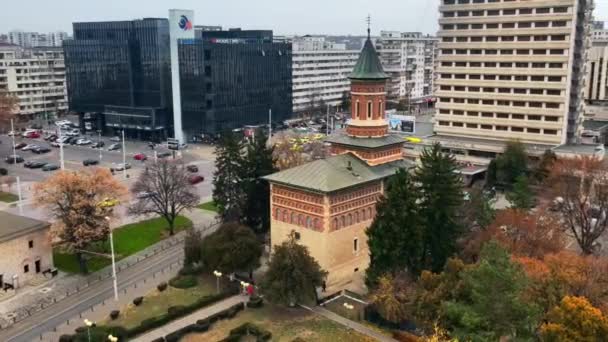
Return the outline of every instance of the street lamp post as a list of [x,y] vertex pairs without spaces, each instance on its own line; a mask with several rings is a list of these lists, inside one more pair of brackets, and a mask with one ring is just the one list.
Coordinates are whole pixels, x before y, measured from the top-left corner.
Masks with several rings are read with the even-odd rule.
[[216,270],[212,273],[216,276],[216,281],[217,291],[218,295],[220,292],[219,282],[221,275],[222,277],[222,273]]
[[126,162],[126,158],[125,139],[125,133],[123,128],[122,133],[122,141],[123,159],[123,175],[126,180],[127,177]]
[[93,325],[94,323],[91,321],[87,319],[84,319],[84,322],[87,327],[87,329],[88,341],[91,342],[91,338],[90,329]]
[[116,337],[110,334],[109,336],[108,334],[108,340],[111,342],[118,342],[118,337]]
[[16,132],[14,130],[14,126],[13,119],[11,119],[11,123],[12,139],[13,154],[14,162],[15,166],[17,164],[17,160],[15,144],[15,136]]
[[63,170],[65,169],[64,160],[64,156],[63,143],[61,127],[59,127],[58,130],[58,136],[60,152],[60,164],[61,170]]
[[110,239],[111,254],[112,266],[113,288],[114,288],[114,297],[115,301],[118,301],[118,297],[117,278],[116,273],[115,256],[113,238],[113,232],[110,226],[110,218],[105,216],[105,220],[109,223],[108,224],[110,231],[109,235]]

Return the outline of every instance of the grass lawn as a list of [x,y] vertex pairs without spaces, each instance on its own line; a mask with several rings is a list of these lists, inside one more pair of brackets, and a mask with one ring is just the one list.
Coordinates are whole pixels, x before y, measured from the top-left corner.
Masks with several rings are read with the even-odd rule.
[[[167,229],[167,224],[164,218],[156,218],[122,226],[115,229],[113,234],[115,251],[117,260],[124,258],[150,246],[168,237],[169,233]],[[55,267],[62,271],[70,273],[79,273],[79,267],[77,259],[75,255],[71,253],[66,253],[59,247],[54,247],[53,254]],[[96,271],[110,264],[112,259],[99,256],[89,256],[88,262],[88,266],[90,273]],[[175,224],[175,233],[192,226],[192,222],[187,218],[178,215]],[[110,248],[109,240],[96,245],[92,248],[95,252],[106,253],[109,255]]]
[[233,319],[220,321],[213,324],[208,332],[200,334],[192,334],[185,337],[181,342],[212,341],[218,341],[227,337],[230,330],[248,322],[253,323],[264,329],[269,330],[272,334],[272,341],[280,341],[289,342],[299,337],[307,341],[330,341],[369,342],[376,340],[365,336],[323,317],[299,308],[292,309],[274,306],[265,302],[263,308],[257,309],[247,309],[239,314]]
[[0,191],[0,201],[3,202],[9,203],[14,202],[18,200],[18,196],[14,194]]
[[210,202],[203,203],[198,206],[199,209],[215,212],[218,212],[218,209],[214,201],[208,201]]
[[216,293],[216,281],[214,277],[210,276],[204,276],[199,279],[199,285],[195,287],[186,289],[179,289],[169,286],[165,291],[161,292],[156,289],[146,295],[143,302],[140,306],[135,306],[131,303],[126,307],[121,308],[120,316],[115,320],[109,320],[101,324],[116,325],[120,325],[128,329],[137,326],[142,320],[164,314],[170,306],[183,305],[191,304],[202,297]]

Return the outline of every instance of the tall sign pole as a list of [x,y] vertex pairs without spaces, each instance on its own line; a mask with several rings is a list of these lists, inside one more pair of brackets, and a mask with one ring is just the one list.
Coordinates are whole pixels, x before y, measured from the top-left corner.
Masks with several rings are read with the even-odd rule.
[[182,123],[181,97],[179,65],[178,42],[181,39],[195,39],[194,26],[194,11],[190,10],[171,9],[169,12],[170,53],[172,85],[173,114],[174,138],[178,140],[180,144],[185,142]]

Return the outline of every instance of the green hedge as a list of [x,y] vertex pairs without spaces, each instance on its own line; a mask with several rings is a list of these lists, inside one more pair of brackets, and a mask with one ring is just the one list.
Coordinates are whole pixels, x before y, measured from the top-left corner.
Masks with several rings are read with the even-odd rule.
[[190,288],[194,287],[198,285],[198,279],[196,276],[190,275],[179,275],[169,280],[169,285],[175,288],[184,289]]
[[232,318],[240,311],[245,307],[243,303],[239,303],[231,307],[205,319],[198,320],[195,324],[189,325],[169,334],[164,337],[164,340],[168,342],[177,342],[181,340],[185,335],[192,333],[200,333],[208,331],[212,323],[217,321],[221,319]]
[[249,300],[247,306],[249,308],[261,308],[263,305],[263,300],[261,297],[257,296],[251,296]]
[[250,335],[255,336],[258,342],[263,342],[268,341],[272,338],[272,334],[270,331],[263,329],[256,325],[250,322],[246,322],[240,326],[231,330],[229,336],[221,342],[238,342],[245,336]]

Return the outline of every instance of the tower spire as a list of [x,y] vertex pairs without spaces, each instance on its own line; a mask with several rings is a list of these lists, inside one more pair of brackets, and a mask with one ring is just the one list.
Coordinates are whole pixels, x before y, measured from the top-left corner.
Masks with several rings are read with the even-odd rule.
[[367,19],[366,17],[367,25],[367,29],[368,39],[372,38],[371,37],[371,17],[368,13]]

